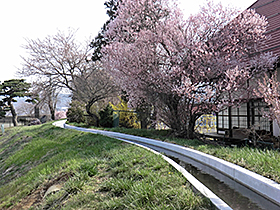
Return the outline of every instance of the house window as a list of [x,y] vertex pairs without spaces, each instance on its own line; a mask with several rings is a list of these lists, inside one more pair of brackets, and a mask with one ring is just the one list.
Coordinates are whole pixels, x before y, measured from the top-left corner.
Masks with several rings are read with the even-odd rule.
[[218,120],[218,128],[223,130],[224,129],[229,129],[228,118],[228,111],[227,109],[222,111],[218,114],[217,118]]
[[272,131],[271,126],[272,128],[271,123],[272,123],[268,118],[264,118],[262,113],[269,112],[269,108],[267,107],[266,103],[265,103],[261,101],[254,101],[256,102],[252,102],[251,107],[252,113],[253,111],[252,120],[252,125],[253,125],[255,130],[265,130],[270,132]]
[[[269,111],[269,109],[265,103],[260,100],[255,100],[257,101],[252,101],[248,104],[246,103],[242,104],[238,107],[232,107],[231,110],[231,123],[232,129],[237,128],[252,128],[256,130],[264,130],[270,132],[272,132],[272,122],[267,118],[263,118],[263,113]],[[229,130],[229,109],[226,109],[218,113],[217,118],[218,125],[217,126],[217,132],[222,131]]]
[[233,129],[234,127],[239,128],[246,128],[248,127],[247,118],[247,104],[242,104],[238,107],[234,108],[232,108],[232,125]]

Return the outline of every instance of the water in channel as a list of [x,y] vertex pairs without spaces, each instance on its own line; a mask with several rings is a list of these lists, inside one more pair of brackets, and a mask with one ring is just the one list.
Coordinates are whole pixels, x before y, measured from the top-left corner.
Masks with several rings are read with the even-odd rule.
[[158,151],[163,152],[169,157],[179,164],[184,168],[198,180],[202,183],[215,194],[230,206],[233,210],[279,210],[280,207],[272,202],[239,183],[219,172],[211,168],[192,159],[171,151],[160,148],[151,148]]
[[237,210],[279,210],[280,207],[263,197],[228,177],[203,164],[198,163],[190,158],[183,157],[181,158],[178,157],[174,159],[190,173],[214,193],[229,205],[232,209]]

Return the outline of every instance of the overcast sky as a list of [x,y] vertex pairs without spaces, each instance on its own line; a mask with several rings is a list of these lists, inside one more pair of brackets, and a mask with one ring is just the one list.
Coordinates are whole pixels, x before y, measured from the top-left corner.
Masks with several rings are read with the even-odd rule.
[[[25,38],[32,39],[43,38],[48,35],[52,35],[56,34],[58,30],[66,31],[69,28],[79,29],[76,36],[81,43],[90,37],[95,37],[102,26],[108,18],[104,4],[105,0],[81,0],[77,1],[71,0],[0,0],[0,21],[1,25],[0,40],[0,81],[16,78],[15,74],[18,68],[21,68],[21,60],[20,56],[26,56],[25,51],[20,47],[26,43]],[[178,0],[181,2],[180,6],[187,16],[191,13],[195,13],[199,10],[199,6],[205,3],[205,0]],[[257,0],[222,0],[222,2],[225,6],[230,5],[243,10],[252,5]],[[214,2],[218,2],[221,0],[214,0]]]

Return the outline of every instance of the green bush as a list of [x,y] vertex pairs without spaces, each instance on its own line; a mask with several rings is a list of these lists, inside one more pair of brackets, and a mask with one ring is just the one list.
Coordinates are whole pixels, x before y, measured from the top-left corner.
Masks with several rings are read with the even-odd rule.
[[99,119],[97,115],[96,117],[87,115],[85,117],[85,122],[88,127],[92,126],[96,126],[97,128],[98,124],[98,121]]
[[67,114],[67,121],[69,122],[84,123],[86,119],[85,120],[84,111],[84,107],[82,103],[78,101],[74,101],[70,104],[71,108],[68,109]]
[[120,103],[116,105],[113,105],[111,102],[110,104],[113,109],[114,110],[119,112],[119,125],[120,127],[129,128],[140,128],[140,124],[138,118],[137,120],[137,115],[133,110],[129,109],[128,105],[126,101],[119,97],[120,101]]
[[104,127],[109,128],[113,127],[113,110],[111,106],[109,105],[108,104],[105,108],[105,109],[99,111],[100,121],[100,126]]

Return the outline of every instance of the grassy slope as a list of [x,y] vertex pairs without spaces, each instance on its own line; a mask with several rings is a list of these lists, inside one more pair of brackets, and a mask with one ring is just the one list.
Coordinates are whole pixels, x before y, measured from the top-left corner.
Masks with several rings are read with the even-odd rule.
[[197,140],[192,140],[173,138],[169,135],[168,131],[164,130],[161,131],[157,130],[145,130],[133,129],[117,128],[113,128],[108,130],[119,132],[151,138],[169,142],[174,143],[195,149],[203,152],[217,157],[233,163],[243,167],[261,175],[280,183],[280,152],[266,149],[264,150],[246,147],[242,148],[234,148],[218,146],[204,144],[204,143]]
[[[55,127],[50,124],[39,125],[41,126],[20,127],[7,129],[4,135],[0,137],[0,209],[108,209],[209,209],[209,201],[202,198],[192,192],[184,177],[167,164],[162,158],[143,149],[107,137],[70,130],[66,130]],[[52,185],[62,189],[58,192],[45,196],[46,192]]]

